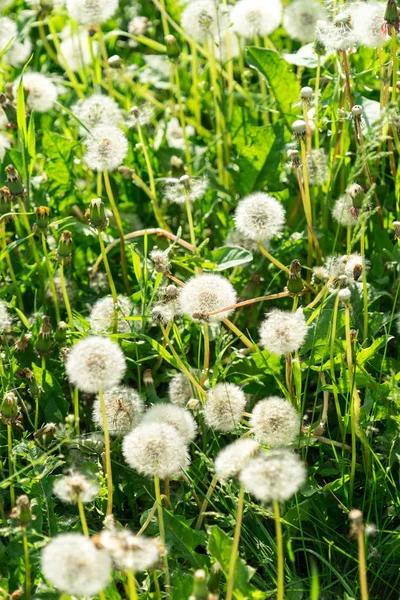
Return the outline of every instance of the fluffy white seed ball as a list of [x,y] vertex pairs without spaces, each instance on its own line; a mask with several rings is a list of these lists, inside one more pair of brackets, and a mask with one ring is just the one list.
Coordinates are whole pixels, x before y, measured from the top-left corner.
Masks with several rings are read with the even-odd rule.
[[153,423],[143,423],[138,426],[129,434],[124,439],[122,449],[126,461],[131,468],[144,475],[152,477],[157,476],[161,478],[178,476],[182,469],[186,469],[189,465],[189,456],[187,446],[185,441],[176,428],[169,424]]
[[143,423],[165,423],[176,428],[186,442],[194,441],[197,431],[197,425],[191,413],[179,406],[166,403],[160,403],[154,405],[147,410],[143,418]]
[[227,432],[232,431],[237,427],[241,420],[246,403],[246,398],[244,393],[237,385],[228,383],[219,383],[209,391],[204,409],[204,416],[206,424],[210,427],[218,431]]
[[[138,425],[142,419],[144,408],[143,402],[138,392],[132,388],[125,386],[119,386],[105,392],[104,397],[105,411],[110,435],[114,436],[125,435]],[[99,396],[97,397],[93,406],[93,421],[99,428],[103,429],[103,421]]]
[[[58,93],[56,85],[46,76],[40,73],[31,72],[23,74],[23,85],[26,95],[26,103],[30,110],[33,110],[37,112],[44,113],[52,109],[58,97]],[[14,84],[13,89],[13,94],[16,99],[17,97],[20,78],[18,78]]]
[[266,242],[282,235],[285,219],[285,211],[281,204],[274,198],[265,193],[257,192],[248,196],[239,202],[235,215],[236,227],[240,233],[251,239]]
[[[89,48],[89,35],[86,29],[80,28],[78,32],[71,33],[70,29],[66,28],[61,34],[62,40],[60,44],[60,52],[58,57],[60,64],[65,68],[67,65],[71,71],[75,72],[80,70],[91,63],[92,60]],[[93,44],[93,48],[94,54],[97,54],[98,50],[97,44]]]
[[286,30],[290,38],[304,42],[310,42],[315,40],[315,28],[318,21],[327,19],[328,14],[325,8],[316,0],[296,0],[288,6],[285,11],[283,23]]
[[300,488],[304,482],[306,475],[304,465],[296,455],[287,450],[275,450],[268,453],[264,453],[250,460],[246,467],[241,472],[239,478],[241,483],[247,491],[256,497],[259,501],[285,501],[295,494]]
[[127,529],[122,530],[109,530],[103,531],[100,535],[100,544],[106,551],[110,553],[114,563],[118,569],[123,570],[130,569],[136,573],[144,571],[157,565],[160,559],[160,544],[159,540],[141,535],[136,535]]
[[250,420],[250,425],[257,440],[261,443],[266,444],[271,447],[287,446],[293,443],[299,433],[300,427],[300,417],[296,409],[285,399],[276,396],[272,396],[258,402],[253,409]]
[[0,300],[0,333],[3,333],[7,331],[11,328],[12,322],[7,306],[5,302]]
[[[91,330],[95,333],[101,333],[105,332],[113,327],[114,317],[114,304],[112,296],[108,296],[97,301],[94,305],[90,314],[90,322]],[[117,307],[118,315],[118,333],[126,333],[130,331],[130,322],[125,320],[124,317],[128,317],[132,314],[133,308],[132,302],[126,296],[118,295],[118,303]]]
[[69,533],[56,536],[44,549],[41,556],[41,565],[45,578],[61,592],[80,597],[87,596],[93,596],[101,591],[108,585],[111,568],[111,559],[107,552],[97,549],[91,541],[83,535]]
[[91,25],[103,23],[113,16],[117,9],[118,8],[119,0],[66,0],[66,7],[72,18],[74,19],[83,25]]
[[[97,94],[93,94],[93,95],[77,103],[72,109],[73,114],[91,131],[94,127],[110,125],[116,126],[123,121],[122,113],[116,101],[108,96]],[[88,135],[88,132],[81,126],[80,131],[81,135]]]
[[282,5],[280,0],[239,0],[232,9],[231,16],[233,31],[244,38],[253,38],[256,36],[268,36],[279,26],[282,14]]
[[86,152],[84,156],[84,160],[90,169],[97,171],[112,171],[118,168],[122,163],[128,152],[128,142],[124,133],[117,127],[113,125],[101,125],[96,127],[92,131],[92,136],[86,138]]
[[348,193],[345,193],[336,200],[332,210],[332,216],[334,220],[344,227],[350,227],[354,226],[357,222],[357,216],[353,209],[353,201],[351,197]]
[[124,355],[119,346],[114,342],[107,338],[95,336],[90,336],[77,342],[71,349],[66,362],[66,370],[69,381],[81,391],[89,393],[94,393],[111,389],[119,384],[126,370],[126,364]]
[[261,345],[270,352],[279,355],[297,351],[301,347],[305,340],[308,328],[305,319],[303,311],[300,307],[295,313],[276,309],[267,314],[265,320],[262,324],[259,331]]
[[[230,282],[222,276],[214,274],[205,274],[203,275],[196,275],[189,280],[180,292],[178,300],[180,312],[188,316],[196,321],[201,321],[207,318],[206,314],[235,304],[237,300],[237,295],[235,290]],[[217,322],[226,318],[232,313],[234,309],[230,309],[209,317],[210,322]]]
[[53,491],[56,496],[65,503],[76,504],[79,502],[86,503],[91,502],[96,496],[98,494],[99,488],[98,484],[90,480],[82,474],[78,473],[72,473],[72,474],[64,476],[56,481],[53,487]]
[[186,376],[182,373],[178,373],[169,381],[168,392],[168,397],[171,403],[180,406],[186,406],[187,402],[192,398],[192,390],[190,382]]
[[220,16],[217,3],[213,0],[192,0],[184,9],[181,16],[181,23],[183,28],[188,34],[192,38],[199,43],[204,43],[207,39],[215,37],[221,27]]
[[243,468],[245,467],[251,458],[252,458],[258,453],[260,446],[257,441],[247,438],[243,439],[240,439],[230,444],[220,451],[216,458],[214,466],[217,478],[222,481],[224,481],[234,477],[238,477]]

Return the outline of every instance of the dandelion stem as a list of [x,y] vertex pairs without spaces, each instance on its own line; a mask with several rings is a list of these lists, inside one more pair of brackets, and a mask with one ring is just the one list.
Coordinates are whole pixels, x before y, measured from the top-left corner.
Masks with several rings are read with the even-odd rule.
[[289,269],[285,266],[268,252],[260,241],[256,241],[259,249],[264,256],[271,262],[281,270],[287,273],[289,273]]
[[78,500],[78,507],[79,513],[82,529],[83,532],[86,537],[89,537],[89,532],[86,518],[85,513],[84,506],[81,500]]
[[79,392],[78,388],[74,388],[73,393],[74,418],[75,422],[75,432],[78,437],[80,434],[80,423],[79,402]]
[[162,600],[161,592],[156,569],[153,569],[153,578],[156,595],[157,600]]
[[361,600],[368,600],[369,596],[368,592],[367,571],[366,558],[365,553],[365,549],[364,526],[358,526],[357,529],[358,556],[359,568],[359,576],[361,596]]
[[105,72],[106,70],[107,83],[108,91],[110,96],[113,97],[114,93],[110,68],[108,61],[108,56],[103,33],[100,24],[97,28],[98,38],[101,52],[104,64]]
[[31,599],[31,569],[30,565],[29,552],[27,536],[26,528],[23,528],[22,534],[23,538],[23,549],[24,553],[25,571],[25,585],[26,599],[29,600]]
[[65,262],[63,257],[59,267],[60,276],[60,280],[63,298],[68,317],[69,326],[72,332],[74,329],[74,325],[72,313],[68,295],[68,293],[65,281],[64,272],[64,268]]
[[235,528],[232,548],[229,567],[227,591],[226,600],[232,600],[233,596],[235,577],[236,563],[239,557],[239,545],[241,530],[243,514],[244,502],[244,490],[243,486],[240,486],[237,507]]
[[13,475],[14,471],[13,462],[12,451],[13,447],[12,436],[12,425],[9,421],[7,424],[7,438],[8,460],[9,471],[10,487],[10,501],[12,509],[15,505],[15,493],[13,481]]
[[112,515],[113,505],[113,488],[112,477],[111,454],[110,441],[108,425],[103,391],[99,391],[98,393],[99,397],[102,417],[105,447],[106,469],[107,488],[108,490],[107,505],[106,516]]
[[281,524],[280,511],[279,504],[277,500],[273,501],[275,524],[276,537],[277,551],[277,600],[284,600],[284,564],[283,543],[282,528]]
[[161,494],[160,489],[160,482],[159,477],[155,474],[154,479],[155,494],[157,505],[158,514],[159,530],[161,543],[163,547],[163,562],[165,573],[165,579],[166,581],[165,586],[167,597],[169,597],[171,589],[170,582],[170,578],[168,562],[168,558],[166,550],[166,541],[164,520],[162,502]]
[[117,293],[111,272],[105,249],[101,231],[99,228],[98,233],[98,237],[101,250],[101,253],[103,260],[107,276],[112,297],[114,305],[113,333],[116,333],[118,329],[118,313],[115,307],[117,305],[118,301]]
[[319,104],[320,84],[321,62],[321,57],[318,53],[317,58],[317,64],[316,75],[315,88],[314,99],[315,97],[314,108],[315,134],[315,148],[319,149],[320,145],[319,134]]
[[24,306],[22,297],[17,280],[15,274],[10,254],[7,248],[6,220],[7,219],[3,219],[2,224],[1,241],[1,245],[4,252],[8,270],[10,276],[12,281],[14,290],[17,300],[19,308],[24,312]]
[[218,482],[216,475],[214,476],[209,487],[200,509],[199,515],[196,522],[195,529],[198,530],[201,528],[205,515],[210,499],[213,493]]
[[203,371],[200,380],[200,384],[203,388],[208,375],[208,373],[210,362],[210,349],[209,328],[208,323],[204,322],[203,325],[203,332],[204,352]]
[[343,420],[341,412],[336,381],[334,360],[335,354],[335,346],[337,326],[338,309],[340,298],[338,293],[335,299],[334,309],[333,307],[332,323],[330,343],[330,371],[332,383],[332,387],[334,398],[338,421],[340,430],[343,438],[344,434],[343,425]]
[[42,240],[42,246],[46,264],[49,280],[50,289],[52,294],[57,322],[61,321],[60,320],[60,313],[58,299],[54,281],[52,269],[47,249],[47,246],[45,234],[42,232],[41,236]]
[[236,334],[239,339],[251,350],[253,351],[257,351],[257,347],[239,328],[235,325],[228,319],[226,318],[221,321],[232,331],[232,332]]
[[216,315],[230,310],[260,302],[287,297],[289,296],[289,292],[284,292],[263,296],[256,298],[254,298],[237,303],[208,313],[207,314],[208,317]]
[[190,43],[191,50],[192,66],[192,88],[194,112],[195,118],[199,125],[201,123],[201,102],[199,93],[198,82],[198,69],[197,50],[195,44]]
[[127,572],[128,585],[129,595],[129,600],[137,600],[138,598],[136,587],[135,575],[132,569],[128,569]]
[[393,104],[396,103],[397,87],[398,64],[397,45],[397,34],[396,29],[393,25],[391,28],[392,38],[391,46],[392,62],[393,66],[392,69],[392,95],[391,99]]
[[179,110],[180,122],[184,142],[185,150],[185,158],[188,171],[189,175],[193,174],[192,173],[191,159],[189,143],[186,128],[186,122],[183,107],[181,89],[180,77],[178,64],[176,62],[174,72],[175,70],[175,80],[177,96]]
[[192,211],[190,198],[188,192],[185,188],[185,205],[187,216],[189,228],[191,243],[196,249],[196,239],[194,227]]
[[365,225],[363,225],[360,240],[360,251],[362,259],[362,273],[363,295],[363,322],[364,326],[363,336],[364,342],[368,336],[368,317],[369,319],[368,310],[368,296],[366,267],[365,254],[365,233],[366,235]]

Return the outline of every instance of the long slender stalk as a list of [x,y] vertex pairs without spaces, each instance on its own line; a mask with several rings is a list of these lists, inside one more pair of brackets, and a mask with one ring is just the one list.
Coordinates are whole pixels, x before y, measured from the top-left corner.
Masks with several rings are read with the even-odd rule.
[[369,598],[368,589],[367,574],[367,570],[365,550],[364,526],[358,526],[357,529],[358,556],[359,568],[359,577],[361,596],[361,600],[368,600]]
[[135,575],[132,569],[128,569],[127,572],[128,587],[129,595],[129,600],[137,600],[138,598],[136,587]]
[[113,489],[112,476],[111,455],[110,440],[109,431],[106,412],[104,396],[103,391],[99,391],[98,396],[99,394],[100,405],[102,417],[104,437],[105,447],[106,469],[107,488],[108,490],[107,505],[106,516],[111,515],[113,508]]
[[27,600],[31,600],[31,570],[28,544],[26,528],[23,528],[22,537],[23,535],[23,549],[24,553],[25,573],[25,591]]
[[226,318],[222,320],[222,323],[228,327],[250,350],[255,351],[257,350],[257,346],[253,343],[251,341],[236,325],[229,320],[229,319]]
[[156,500],[157,504],[158,518],[159,530],[161,543],[163,547],[163,563],[165,574],[165,585],[166,597],[169,597],[171,592],[170,577],[168,561],[168,558],[166,550],[166,541],[164,520],[162,502],[160,488],[160,481],[158,476],[154,476],[154,483]]
[[12,454],[13,445],[12,440],[12,426],[9,421],[7,424],[7,440],[8,462],[9,471],[10,485],[9,489],[10,491],[10,502],[12,509],[15,505],[15,493],[13,480],[14,468]]
[[86,518],[85,513],[84,506],[81,500],[78,500],[78,507],[79,513],[82,529],[83,532],[86,537],[89,537],[89,532]]
[[72,332],[74,329],[74,325],[71,307],[69,300],[68,293],[65,281],[64,270],[64,258],[62,258],[59,268],[61,288],[68,319],[69,326]]
[[24,313],[24,306],[22,297],[17,280],[15,274],[10,254],[7,250],[7,244],[6,223],[6,219],[2,219],[1,242],[1,246],[4,252],[7,265],[8,273],[10,276],[13,284],[13,288],[16,296],[18,305],[20,309]]
[[315,148],[319,149],[320,145],[319,134],[319,103],[320,85],[321,63],[321,57],[318,53],[317,58],[317,64],[315,86],[314,99],[314,110],[315,132]]
[[208,323],[204,322],[203,325],[203,332],[204,352],[203,369],[202,374],[200,380],[200,385],[203,387],[208,375],[208,373],[210,362],[210,349],[209,328]]
[[397,33],[396,28],[392,25],[391,30],[392,35],[391,50],[393,67],[392,76],[392,98],[391,96],[392,103],[396,103],[397,88],[398,66],[397,42]]
[[235,579],[235,573],[236,563],[239,557],[239,545],[243,515],[244,501],[244,489],[242,485],[240,487],[237,506],[235,528],[232,548],[229,567],[227,590],[226,600],[232,600],[233,596]]
[[[105,249],[101,230],[98,230],[98,236],[101,252],[111,293],[114,305],[116,306],[118,302],[118,298],[107,256]],[[113,333],[116,333],[118,329],[118,312],[116,308],[114,308],[114,312]]]
[[257,244],[259,249],[264,256],[271,262],[281,270],[287,273],[289,273],[289,268],[284,265],[278,260],[274,257],[268,252],[260,241],[258,241]]
[[185,205],[187,216],[189,228],[191,243],[195,248],[196,246],[196,239],[194,227],[194,226],[191,203],[188,192],[185,188]]
[[186,129],[186,121],[183,107],[181,87],[179,69],[178,63],[175,63],[175,67],[174,71],[177,97],[178,102],[180,123],[184,142],[185,150],[185,155],[186,165],[190,176],[192,174],[192,170],[190,149],[189,142]]
[[362,229],[360,240],[360,251],[362,258],[362,273],[363,295],[363,338],[365,342],[368,336],[368,321],[369,317],[368,312],[368,300],[367,277],[366,269],[365,250],[365,240],[366,230],[364,225]]
[[200,510],[199,515],[196,522],[195,529],[198,530],[201,528],[210,499],[213,493],[218,482],[218,478],[214,475],[202,504]]
[[342,417],[338,394],[336,380],[334,360],[335,352],[335,346],[337,327],[337,321],[339,304],[340,300],[339,295],[337,293],[335,301],[332,318],[332,323],[330,343],[330,371],[332,383],[332,387],[334,398],[336,411],[340,430],[343,438],[344,433],[343,426]]
[[74,418],[75,422],[75,432],[78,437],[80,434],[80,421],[79,400],[79,392],[78,388],[74,388],[73,393]]
[[60,320],[60,312],[58,300],[57,293],[54,282],[52,267],[50,261],[47,249],[47,244],[45,235],[42,231],[41,235],[43,252],[45,257],[46,266],[49,279],[49,284],[53,299],[56,316],[57,322],[61,321]]
[[283,541],[282,528],[281,523],[279,502],[275,500],[273,502],[274,511],[275,527],[276,534],[277,554],[277,600],[284,600],[284,562]]

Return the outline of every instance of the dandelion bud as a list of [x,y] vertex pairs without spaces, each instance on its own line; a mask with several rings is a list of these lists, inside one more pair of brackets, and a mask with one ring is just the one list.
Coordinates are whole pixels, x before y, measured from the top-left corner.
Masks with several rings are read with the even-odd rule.
[[120,56],[118,55],[114,55],[108,58],[108,63],[111,68],[116,69],[120,68],[122,65],[122,60]]
[[342,288],[338,293],[340,301],[346,306],[348,306],[350,303],[351,295],[351,291],[347,288]]
[[50,318],[46,316],[42,316],[42,324],[40,329],[38,335],[35,345],[35,351],[40,355],[44,355],[48,354],[51,350],[52,346],[51,333],[51,325]]
[[146,369],[143,374],[143,383],[145,386],[149,386],[154,385],[154,382],[151,369]]
[[400,239],[400,221],[395,221],[394,220],[393,225],[395,236],[396,239]]
[[165,37],[165,41],[167,50],[167,55],[170,60],[173,61],[177,60],[179,58],[181,51],[178,43],[177,40],[174,35],[169,34]]
[[358,120],[360,119],[363,112],[363,107],[360,105],[354,105],[352,108],[352,115],[354,119]]
[[11,164],[5,167],[5,171],[7,178],[7,184],[12,195],[17,196],[21,196],[24,192],[24,187],[21,181],[20,175],[15,167]]
[[208,591],[206,573],[203,569],[199,569],[194,573],[193,580],[194,578],[193,589],[193,593],[191,597],[194,600],[208,600]]
[[135,170],[128,167],[124,165],[122,165],[118,168],[118,172],[122,175],[123,178],[128,180],[132,179],[133,175],[135,174]]
[[35,230],[41,233],[45,233],[48,227],[49,223],[49,216],[50,212],[49,207],[41,206],[36,209],[36,213]]
[[105,210],[105,206],[101,199],[98,198],[91,201],[89,207],[89,220],[91,227],[101,231],[105,229],[108,225],[108,221]]
[[23,590],[22,589],[18,589],[13,592],[9,595],[10,600],[20,600],[23,598],[24,594]]
[[64,321],[60,321],[57,325],[57,326],[54,337],[56,342],[59,344],[63,344],[64,343],[66,339],[68,326],[67,325]]
[[192,411],[192,412],[196,412],[200,407],[200,402],[199,400],[195,398],[190,398],[192,399],[189,399],[186,405],[186,409]]
[[385,12],[384,17],[385,22],[390,26],[395,26],[396,30],[398,30],[399,22],[399,16],[397,0],[388,0],[387,3]]
[[150,256],[151,259],[154,263],[155,267],[155,271],[159,273],[166,274],[170,272],[170,262],[168,258],[168,252],[159,249],[156,247],[151,251]]
[[17,498],[16,502],[16,506],[11,513],[11,517],[17,519],[19,523],[20,527],[27,527],[31,523],[32,519],[31,505],[28,495],[22,495]]
[[364,191],[362,187],[358,184],[356,183],[352,183],[346,190],[347,194],[349,194],[352,199],[353,203],[353,208],[358,209],[362,208],[363,201],[364,197]]
[[61,235],[59,244],[58,249],[58,257],[59,261],[63,261],[67,263],[71,262],[72,246],[73,242],[72,241],[72,235],[70,231],[64,230]]
[[316,54],[320,56],[324,56],[326,54],[327,50],[325,45],[321,40],[317,39],[314,43],[313,49]]
[[11,212],[12,204],[12,195],[8,187],[4,186],[0,188],[0,215],[2,215],[7,214]]
[[34,433],[34,438],[35,440],[41,448],[46,449],[50,445],[54,438],[57,430],[55,423],[48,423]]
[[191,187],[191,181],[189,175],[186,174],[180,177],[180,182],[183,186],[185,189],[189,190]]
[[11,391],[4,393],[2,402],[0,406],[0,412],[3,422],[8,422],[16,418],[19,412],[18,403],[18,399],[15,393]]
[[306,135],[306,125],[305,121],[301,120],[296,120],[293,124],[292,126],[293,130],[293,134],[296,139],[300,140],[304,140]]
[[30,336],[26,335],[24,335],[16,341],[14,345],[16,351],[19,352],[24,352],[27,348],[29,344],[29,340]]
[[350,533],[351,536],[354,536],[361,532],[364,532],[364,523],[363,516],[362,512],[358,509],[352,509],[349,513],[349,518],[351,522]]
[[177,286],[171,284],[167,286],[165,290],[165,295],[171,300],[176,299],[179,293]]
[[300,89],[302,90],[300,92],[302,101],[307,103],[309,104],[313,93],[313,89],[311,87],[307,86],[304,87]]
[[295,169],[300,167],[302,163],[301,162],[300,154],[299,154],[298,150],[292,150],[289,152],[289,156],[292,162],[292,165]]
[[293,260],[290,266],[289,274],[289,278],[287,284],[287,288],[291,295],[296,295],[300,294],[303,290],[303,284],[301,276],[301,270],[302,268],[300,262],[297,260]]

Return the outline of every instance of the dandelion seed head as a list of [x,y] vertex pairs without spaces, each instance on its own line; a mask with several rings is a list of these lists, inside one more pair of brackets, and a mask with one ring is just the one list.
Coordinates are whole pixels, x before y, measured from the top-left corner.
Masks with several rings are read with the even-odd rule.
[[249,461],[252,458],[258,453],[260,446],[258,442],[248,438],[237,440],[227,446],[220,451],[216,457],[214,466],[217,478],[222,481],[225,481],[234,477],[238,477],[240,473]]
[[70,533],[56,535],[42,551],[41,558],[41,565],[45,578],[56,587],[59,591],[80,597],[96,595],[108,585],[111,571],[111,559],[107,552],[97,549],[91,541],[83,535]]
[[119,0],[66,0],[66,6],[69,13],[74,20],[83,25],[93,25],[103,23],[112,17],[118,8]]
[[156,566],[160,559],[160,543],[158,539],[148,537],[141,535],[136,535],[128,529],[118,530],[112,529],[101,532],[100,537],[100,544],[111,556],[113,561],[118,569],[123,570],[131,569],[135,573],[142,572]]
[[166,184],[164,191],[164,198],[171,203],[184,204],[187,198],[192,203],[197,200],[203,198],[209,186],[209,180],[206,176],[195,179],[190,177],[188,182],[181,177],[180,179],[169,179]]
[[241,483],[247,491],[260,501],[268,502],[271,501],[284,501],[288,499],[298,492],[305,480],[306,476],[304,465],[296,455],[285,449],[262,453],[249,461],[249,462],[241,472],[239,478]]
[[[65,67],[65,61],[69,69],[74,72],[78,71],[90,64],[92,60],[89,49],[89,36],[87,30],[81,27],[78,32],[74,32],[71,36],[70,28],[66,28],[61,34],[62,41],[61,41],[60,46],[59,63]],[[93,50],[95,55],[97,54],[98,48],[97,44],[93,44]],[[84,101],[87,102],[90,98]]]
[[332,210],[332,216],[334,220],[344,227],[350,227],[354,226],[357,222],[357,216],[354,212],[353,207],[353,201],[350,195],[346,192],[336,200]]
[[[112,296],[110,295],[96,301],[91,311],[89,319],[92,332],[97,333],[103,333],[112,328],[114,320],[114,304]],[[117,314],[118,312],[118,333],[126,333],[130,331],[130,322],[125,320],[124,317],[129,317],[133,311],[133,307],[132,303],[128,297],[122,295],[118,295]]]
[[290,38],[306,43],[311,42],[315,40],[315,31],[316,25],[319,20],[325,21],[327,18],[327,11],[317,0],[296,0],[285,9],[283,23],[287,33]]
[[253,38],[256,36],[268,36],[278,27],[281,21],[282,13],[282,5],[280,0],[269,0],[266,2],[263,0],[239,0],[232,9],[231,14],[232,27],[235,33],[245,38]]
[[[23,86],[26,93],[26,103],[30,110],[34,110],[35,112],[44,113],[52,109],[58,97],[58,93],[56,85],[46,76],[40,73],[32,72],[23,74]],[[15,81],[13,88],[13,92],[14,98],[17,98],[20,78]]]
[[186,406],[187,402],[192,398],[192,390],[189,379],[182,373],[176,373],[172,378],[169,383],[168,390],[168,397],[171,403],[180,406]]
[[0,300],[0,333],[2,333],[6,332],[10,330],[12,325],[12,320],[9,313],[7,306],[5,302]]
[[354,283],[358,281],[362,275],[363,269],[363,262],[366,270],[368,270],[369,266],[369,261],[362,258],[361,254],[357,253],[351,253],[353,254],[343,256],[342,261],[344,266],[344,270],[343,274],[346,276],[348,284]]
[[[72,109],[73,114],[90,130],[99,126],[107,126],[111,125],[116,126],[122,121],[122,113],[117,103],[113,99],[108,96],[97,94],[93,94],[93,95],[77,103]],[[81,135],[88,135],[88,133],[85,129],[81,127],[80,130]]]
[[309,184],[316,186],[322,186],[327,179],[328,175],[328,161],[326,153],[323,149],[314,149],[309,153],[307,155],[307,163],[309,179]]
[[152,423],[165,423],[176,428],[185,441],[188,443],[195,439],[197,431],[197,425],[191,413],[184,408],[173,404],[165,403],[158,403],[160,404],[155,404],[147,410],[143,418],[143,423],[151,424]]
[[228,234],[226,238],[224,246],[238,246],[243,248],[253,253],[260,252],[257,244],[254,240],[250,239],[244,235],[236,229],[232,229]]
[[300,417],[296,409],[285,399],[276,396],[272,396],[258,402],[253,409],[250,420],[250,426],[254,433],[256,439],[261,443],[266,444],[273,448],[275,447],[288,446],[293,443],[300,431]]
[[173,303],[156,303],[152,309],[152,319],[156,324],[159,323],[167,324],[175,318],[176,312],[175,307]]
[[[172,117],[168,122],[165,134],[166,140],[169,147],[172,148],[183,150],[185,149],[185,141],[182,128],[179,121],[177,117]],[[194,135],[195,131],[193,127],[188,124],[185,129],[186,137],[189,138]],[[193,3],[201,2],[203,0],[193,0]]]
[[0,50],[2,50],[8,45],[7,49],[4,54],[4,61],[11,66],[18,68],[24,65],[28,59],[32,51],[32,44],[29,37],[26,35],[23,37],[18,35],[18,31],[16,22],[8,17],[0,17]]
[[[141,422],[144,411],[144,404],[138,392],[134,389],[127,386],[118,386],[109,390],[104,393],[104,400],[106,416],[110,435],[115,436],[125,435],[129,432]],[[101,429],[103,429],[103,421],[100,400],[98,396],[93,405],[93,422]]]
[[[230,282],[222,276],[214,274],[204,274],[192,277],[181,290],[179,296],[178,300],[180,312],[188,316],[195,321],[199,321],[204,320],[203,315],[223,308],[235,304],[237,300],[237,294]],[[234,309],[230,309],[209,317],[210,322],[217,322],[226,318],[232,313]]]
[[278,355],[282,355],[299,350],[306,338],[308,327],[304,315],[302,308],[292,312],[275,309],[266,314],[266,318],[261,325],[259,332],[261,345],[270,352]]
[[246,398],[244,392],[237,385],[229,383],[219,383],[209,391],[206,402],[203,409],[205,421],[207,426],[218,431],[227,432],[235,430],[241,420],[246,403]]
[[217,5],[213,0],[192,0],[184,9],[181,16],[181,24],[186,33],[198,43],[204,43],[207,39],[216,35],[219,27],[221,27]]
[[239,202],[235,215],[235,221],[237,230],[250,239],[265,242],[281,236],[285,221],[285,211],[282,205],[273,197],[261,192],[257,192],[248,196]]
[[370,2],[361,3],[355,2],[349,5],[348,10],[353,24],[355,41],[360,45],[373,48],[377,48],[382,46],[391,38],[388,34],[384,19],[386,7],[386,2]]
[[126,370],[126,365],[125,358],[118,344],[105,337],[95,336],[91,336],[80,340],[72,347],[67,359],[66,366],[66,370],[69,381],[81,391],[89,393],[94,393],[111,389],[119,384]]
[[189,464],[189,456],[186,442],[174,426],[164,423],[153,423],[143,423],[139,425],[130,433],[124,438],[122,449],[126,461],[131,468],[144,475],[151,477],[157,476],[161,478],[178,476],[182,469],[186,469]]
[[62,502],[70,504],[77,504],[78,502],[87,503],[92,501],[98,493],[99,487],[96,483],[90,480],[81,473],[71,473],[73,474],[63,476],[56,481],[53,487],[53,492]]
[[345,49],[352,45],[356,41],[355,38],[351,14],[345,9],[344,11],[336,15],[333,21],[323,20],[318,20],[315,29],[315,37],[316,41],[322,43],[326,48],[328,52],[333,52],[339,50]]
[[84,159],[89,168],[95,171],[112,171],[118,168],[122,163],[128,152],[128,142],[126,136],[117,126],[111,125],[99,125],[92,130],[92,137],[86,138],[86,152]]

